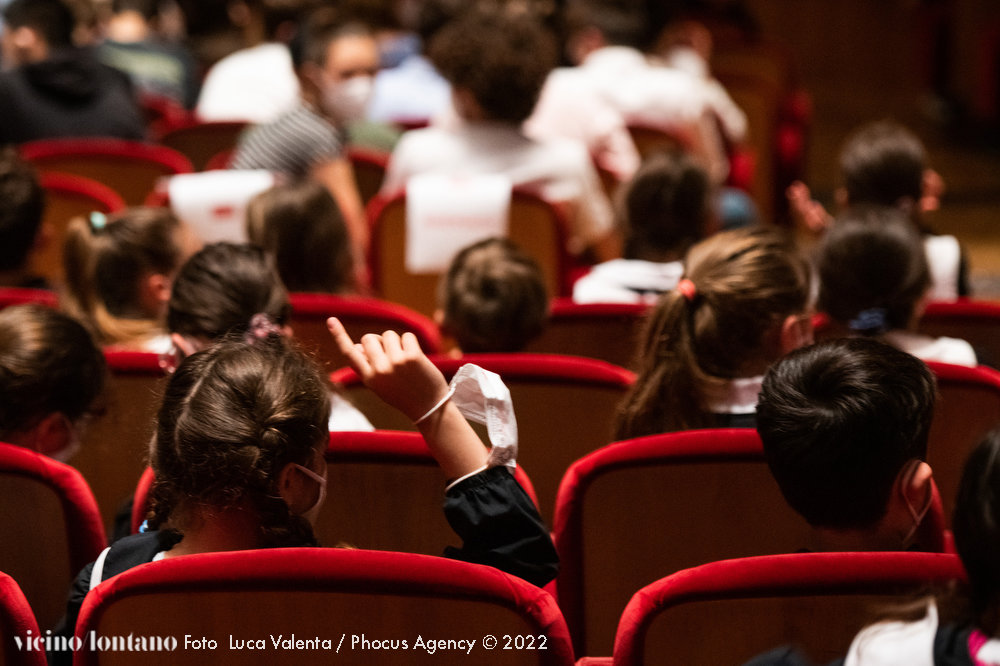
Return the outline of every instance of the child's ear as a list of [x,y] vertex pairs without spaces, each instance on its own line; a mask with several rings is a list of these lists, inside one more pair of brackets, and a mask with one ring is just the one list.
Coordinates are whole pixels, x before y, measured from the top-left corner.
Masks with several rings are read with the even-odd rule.
[[927,504],[931,491],[931,480],[933,476],[932,469],[928,463],[920,461],[913,471],[903,470],[904,475],[900,480],[900,490],[913,507],[922,507]]
[[782,322],[780,334],[780,342],[782,355],[786,355],[796,349],[812,344],[814,340],[812,317],[807,314],[794,314],[786,317]]
[[940,206],[940,199],[945,190],[943,178],[934,169],[925,169],[922,174],[921,193],[920,205],[919,206],[921,212],[926,212],[938,210]]

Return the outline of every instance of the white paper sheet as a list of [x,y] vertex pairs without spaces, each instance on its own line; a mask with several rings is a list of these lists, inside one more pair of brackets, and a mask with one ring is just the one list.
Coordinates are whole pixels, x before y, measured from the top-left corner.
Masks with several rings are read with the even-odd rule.
[[460,176],[437,174],[422,174],[413,177],[407,182],[406,197],[406,269],[412,273],[440,273],[446,270],[455,254],[466,246],[493,236],[507,237],[508,221],[512,185],[509,178],[499,175]]

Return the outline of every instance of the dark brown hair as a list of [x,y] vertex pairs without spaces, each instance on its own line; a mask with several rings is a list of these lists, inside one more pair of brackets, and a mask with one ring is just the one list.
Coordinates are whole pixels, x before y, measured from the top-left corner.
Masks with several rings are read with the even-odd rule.
[[303,546],[317,543],[308,520],[292,514],[275,487],[279,472],[288,462],[306,465],[327,440],[330,398],[320,371],[308,357],[279,337],[268,337],[250,345],[238,340],[227,340],[187,358],[170,378],[159,414],[155,438],[150,453],[155,479],[151,497],[151,527],[182,532],[201,511],[246,506],[259,515],[261,543],[266,546]]
[[341,211],[327,189],[315,181],[307,180],[277,186],[258,194],[249,202],[246,213],[248,237],[251,243],[264,249],[272,258],[285,287],[292,292],[350,293],[355,290],[351,244]]
[[441,284],[441,300],[444,312],[443,329],[454,337],[463,352],[517,352],[542,332],[548,317],[548,297],[541,270],[536,262],[508,239],[492,238],[477,243],[462,250],[453,260]]
[[30,430],[42,419],[52,413],[61,413],[74,422],[85,414],[101,393],[105,378],[105,358],[85,328],[69,316],[39,305],[19,305],[0,310],[0,438]]

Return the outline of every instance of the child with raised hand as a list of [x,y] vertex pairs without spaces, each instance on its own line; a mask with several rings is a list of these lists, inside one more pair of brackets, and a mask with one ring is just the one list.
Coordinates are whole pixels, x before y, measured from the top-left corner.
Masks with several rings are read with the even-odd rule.
[[401,411],[415,423],[449,482],[446,488],[444,510],[450,525],[463,540],[462,549],[447,548],[445,554],[456,559],[491,565],[542,586],[555,576],[558,558],[548,533],[534,505],[506,467],[512,461],[505,452],[486,449],[451,397],[454,389],[422,351],[415,336],[410,331],[401,335],[389,330],[382,335],[368,334],[355,344],[338,319],[330,318],[328,326],[340,349],[365,384],[383,400]]
[[[133,567],[159,559],[222,551],[317,545],[312,527],[326,497],[324,452],[328,442],[327,422],[330,411],[326,382],[315,362],[276,333],[261,337],[228,339],[186,358],[169,379],[157,421],[157,430],[150,448],[155,479],[151,494],[150,531],[118,540],[80,573],[71,591],[66,620],[57,633],[70,635],[86,593],[100,582]],[[448,557],[493,566],[542,586],[555,577],[558,556],[533,504],[507,470],[488,466],[489,455],[449,398],[451,393],[441,374],[420,350],[412,334],[367,335],[355,346],[337,319],[330,320],[330,332],[374,392],[415,420],[450,482],[446,490],[444,513],[464,545],[444,551]],[[59,653],[54,661],[64,660],[70,653]]]

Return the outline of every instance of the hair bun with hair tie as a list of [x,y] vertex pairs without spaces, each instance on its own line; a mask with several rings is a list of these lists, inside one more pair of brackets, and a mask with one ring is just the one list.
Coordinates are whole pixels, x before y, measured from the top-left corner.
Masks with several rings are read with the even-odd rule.
[[689,279],[685,278],[678,282],[675,289],[689,302],[693,302],[698,294],[697,286]]
[[279,337],[283,335],[283,331],[271,317],[265,313],[255,313],[251,319],[247,330],[244,336],[244,341],[248,344],[254,344],[255,341],[268,339],[273,336]]

